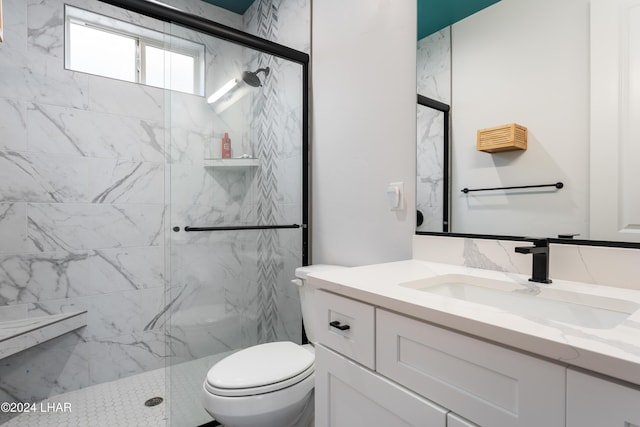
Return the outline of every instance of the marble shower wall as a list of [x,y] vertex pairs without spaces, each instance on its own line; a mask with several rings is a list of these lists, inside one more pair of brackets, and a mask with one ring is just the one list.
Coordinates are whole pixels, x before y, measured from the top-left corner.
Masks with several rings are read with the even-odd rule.
[[[422,225],[417,227],[417,231],[442,231],[442,218],[444,186],[443,160],[444,114],[432,108],[418,105],[417,118],[417,165],[416,208],[423,213],[424,221]],[[450,26],[418,41],[417,48],[417,93],[450,105],[451,81],[450,77],[451,73]]]
[[[254,343],[257,339],[258,283],[257,234],[230,233],[223,237],[168,232],[174,220],[181,226],[200,223],[253,222],[258,212],[256,172],[217,172],[203,167],[203,158],[219,152],[219,140],[224,132],[231,132],[235,149],[252,154],[256,147],[244,122],[254,104],[250,97],[241,102],[239,112],[216,113],[199,97],[66,70],[63,57],[64,3],[200,42],[207,47],[207,93],[247,66],[247,52],[229,44],[91,0],[4,0],[5,43],[0,44],[0,285],[0,320],[87,308],[88,327],[0,361],[0,401],[31,401],[163,366],[168,355],[176,362]],[[175,0],[171,5],[239,29],[243,27],[243,17],[196,0]],[[277,315],[277,336],[296,337],[298,329],[286,326],[299,316],[297,306],[288,303],[288,289],[277,293],[277,307],[291,307],[292,314]],[[308,1],[282,1],[279,23],[294,18],[296,31],[309,22]],[[277,265],[278,277],[289,279],[299,261],[282,258]],[[277,200],[292,203],[287,195],[298,191],[295,183],[282,178]],[[293,254],[298,240],[286,236],[274,252]],[[287,32],[288,39],[308,40],[309,26],[296,36]],[[285,112],[285,122],[296,116],[276,104],[271,111]],[[165,338],[168,312],[172,315],[169,341]],[[213,336],[208,332],[212,321],[220,325]],[[286,162],[273,170],[273,176],[289,167]],[[286,285],[279,278],[278,289]]]

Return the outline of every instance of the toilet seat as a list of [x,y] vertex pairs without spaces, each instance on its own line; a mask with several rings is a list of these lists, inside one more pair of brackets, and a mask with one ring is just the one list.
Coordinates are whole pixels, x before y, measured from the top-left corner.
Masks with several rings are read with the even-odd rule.
[[314,373],[314,354],[301,346],[291,342],[275,342],[255,346],[242,350],[227,357],[219,362],[210,369],[204,383],[205,390],[213,395],[233,397],[249,396],[274,392],[297,384]]
[[228,389],[216,387],[205,381],[205,388],[209,393],[220,396],[233,397],[242,397],[263,394],[278,391],[296,384],[302,381],[314,373],[314,364],[311,367],[299,374],[293,377],[280,382],[257,387],[241,389]]

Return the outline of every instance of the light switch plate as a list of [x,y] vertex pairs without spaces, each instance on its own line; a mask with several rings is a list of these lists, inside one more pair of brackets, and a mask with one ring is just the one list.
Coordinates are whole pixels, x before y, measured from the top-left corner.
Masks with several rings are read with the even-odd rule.
[[404,189],[403,182],[395,182],[388,184],[386,192],[387,202],[390,210],[395,211],[399,211],[404,209],[404,196],[403,198]]

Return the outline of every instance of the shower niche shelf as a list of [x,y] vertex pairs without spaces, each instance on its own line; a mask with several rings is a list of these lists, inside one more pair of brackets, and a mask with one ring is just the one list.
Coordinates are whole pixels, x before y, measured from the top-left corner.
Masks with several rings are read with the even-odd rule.
[[238,168],[248,168],[255,167],[259,166],[259,159],[255,158],[211,158],[209,159],[204,159],[204,167],[207,168],[235,169]]
[[87,311],[78,311],[73,312],[37,317],[24,318],[0,322],[0,359],[4,358],[49,340],[80,328],[87,325]]

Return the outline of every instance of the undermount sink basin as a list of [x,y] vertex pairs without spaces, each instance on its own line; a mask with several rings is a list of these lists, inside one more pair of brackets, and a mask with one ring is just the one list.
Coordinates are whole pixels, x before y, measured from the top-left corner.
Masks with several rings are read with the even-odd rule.
[[621,323],[640,308],[638,304],[623,300],[535,286],[524,287],[518,284],[466,275],[449,274],[414,281],[401,283],[401,286],[442,296],[498,308],[516,314],[558,321],[589,328],[610,329]]

